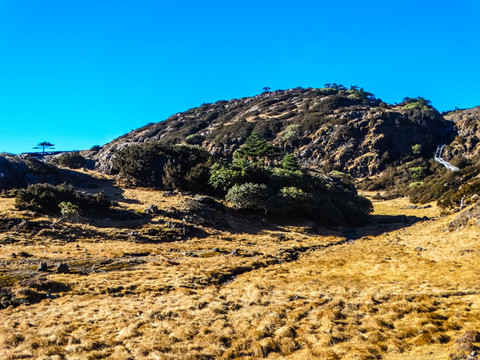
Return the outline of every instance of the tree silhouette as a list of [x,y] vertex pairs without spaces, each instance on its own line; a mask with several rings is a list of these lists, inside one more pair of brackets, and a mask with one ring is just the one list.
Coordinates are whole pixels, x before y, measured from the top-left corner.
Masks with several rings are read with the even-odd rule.
[[268,92],[272,89],[270,87],[266,86],[267,87],[263,87],[263,92]]
[[54,146],[55,145],[47,141],[44,141],[40,143],[33,149],[42,149],[42,154],[46,154],[45,153],[46,148],[53,148]]

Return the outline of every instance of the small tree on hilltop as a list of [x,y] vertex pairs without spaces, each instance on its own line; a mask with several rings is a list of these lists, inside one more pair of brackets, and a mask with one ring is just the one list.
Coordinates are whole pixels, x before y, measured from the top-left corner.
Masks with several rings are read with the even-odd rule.
[[46,148],[53,148],[54,146],[55,145],[47,141],[44,141],[40,143],[33,149],[42,149],[42,154],[46,154],[45,153]]

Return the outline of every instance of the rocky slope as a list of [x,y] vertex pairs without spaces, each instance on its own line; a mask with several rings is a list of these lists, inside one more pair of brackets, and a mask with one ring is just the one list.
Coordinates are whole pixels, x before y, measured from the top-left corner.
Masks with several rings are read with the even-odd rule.
[[455,139],[446,150],[447,156],[452,157],[456,157],[472,158],[480,156],[480,105],[471,109],[459,110],[449,113],[444,118],[454,122],[457,135]]
[[0,154],[0,191],[25,187],[31,184],[44,183],[56,184],[67,183],[88,186],[97,181],[87,175],[65,169],[61,169],[31,157],[23,157],[6,154]]
[[406,161],[412,157],[412,146],[420,143],[423,155],[430,155],[452,128],[452,122],[446,121],[435,109],[405,109],[403,104],[389,105],[362,90],[338,88],[308,89],[296,88],[265,93],[252,97],[206,104],[172,116],[164,121],[144,126],[121,137],[104,146],[97,152],[89,154],[96,162],[96,169],[107,173],[111,172],[111,160],[117,150],[133,144],[159,140],[169,143],[187,143],[201,145],[214,155],[230,157],[236,149],[241,146],[252,131],[256,131],[288,152],[293,152],[300,162],[314,169],[327,171],[336,170],[349,173],[357,177],[363,177],[379,173],[388,165]]

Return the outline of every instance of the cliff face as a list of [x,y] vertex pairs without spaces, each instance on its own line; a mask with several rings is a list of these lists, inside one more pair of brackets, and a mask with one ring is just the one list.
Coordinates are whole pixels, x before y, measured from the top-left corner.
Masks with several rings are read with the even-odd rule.
[[479,106],[470,109],[460,110],[446,114],[444,118],[454,122],[457,136],[453,142],[446,149],[446,153],[450,158],[455,157],[471,158],[480,156],[480,106]]
[[412,154],[412,146],[420,143],[423,154],[432,154],[451,126],[438,112],[432,109],[416,109],[406,110],[400,105],[388,105],[358,90],[312,89],[296,89],[269,92],[253,97],[207,104],[174,115],[162,122],[147,125],[112,141],[90,156],[96,161],[96,169],[107,173],[111,172],[111,160],[117,150],[133,144],[159,140],[168,143],[187,143],[200,145],[215,155],[229,157],[241,146],[252,131],[256,131],[288,152],[293,152],[301,163],[317,170],[337,170],[361,177],[377,174],[389,164],[398,163]]

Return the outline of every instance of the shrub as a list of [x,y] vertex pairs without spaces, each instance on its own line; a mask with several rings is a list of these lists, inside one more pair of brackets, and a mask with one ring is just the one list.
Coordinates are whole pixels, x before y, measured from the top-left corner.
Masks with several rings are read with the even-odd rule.
[[73,204],[70,202],[66,202],[64,201],[59,204],[60,211],[62,219],[66,221],[72,222],[76,222],[80,221],[81,217],[80,210],[78,206]]
[[234,185],[228,192],[225,199],[233,204],[235,208],[239,209],[262,210],[266,213],[272,208],[271,198],[272,196],[272,191],[264,184],[245,183],[240,185]]
[[55,186],[48,184],[37,184],[28,186],[26,189],[19,190],[17,193],[15,204],[18,209],[27,210],[31,210],[46,214],[61,215],[61,209],[60,204],[64,202],[70,203],[78,207],[83,213],[93,215],[100,213],[104,213],[109,210],[111,204],[108,198],[103,192],[93,195],[77,191],[72,186],[63,184]]
[[282,168],[289,171],[296,171],[300,170],[300,166],[297,160],[293,154],[291,153],[289,153],[285,155],[282,160]]
[[351,184],[353,185],[355,181],[355,179],[352,175],[335,170],[333,170],[330,172],[330,176],[340,179],[343,182],[347,184]]
[[417,109],[427,111],[432,110],[431,101],[419,96],[420,97],[414,98],[405,98],[403,109],[408,110]]
[[276,206],[275,211],[280,213],[287,214],[291,215],[292,213],[299,214],[308,214],[312,213],[315,209],[317,205],[313,195],[309,193],[304,192],[301,188],[293,187],[285,187],[281,189],[277,196],[276,200]]
[[420,144],[416,144],[411,147],[412,151],[413,154],[416,155],[421,155],[422,151],[422,145]]
[[425,174],[425,168],[420,166],[421,167],[413,167],[409,169],[411,175],[411,179],[417,181],[418,181],[424,178]]
[[283,138],[288,141],[292,141],[297,140],[300,136],[301,132],[300,131],[300,125],[296,124],[291,124],[286,127],[284,133]]
[[73,151],[75,152],[70,152],[64,153],[52,159],[51,162],[52,163],[56,165],[61,166],[67,167],[72,169],[76,169],[84,167],[86,164],[86,159],[77,151]]
[[190,134],[185,138],[185,142],[188,144],[193,145],[201,145],[205,138],[205,137],[199,134]]
[[215,189],[225,192],[236,184],[240,184],[245,182],[246,175],[244,171],[239,168],[232,166],[224,165],[217,163],[211,167],[210,172],[209,184]]
[[284,187],[295,187],[303,189],[310,192],[315,185],[314,185],[311,178],[300,170],[292,171],[287,170],[283,168],[272,168],[270,174],[269,181],[268,183],[277,191]]
[[120,177],[130,185],[139,186],[158,187],[168,189],[176,189],[194,191],[208,191],[210,188],[208,184],[210,168],[214,162],[213,157],[204,149],[197,146],[187,145],[167,145],[156,142],[144,144],[136,145],[123,149],[116,153],[113,162],[113,170],[119,173]]

